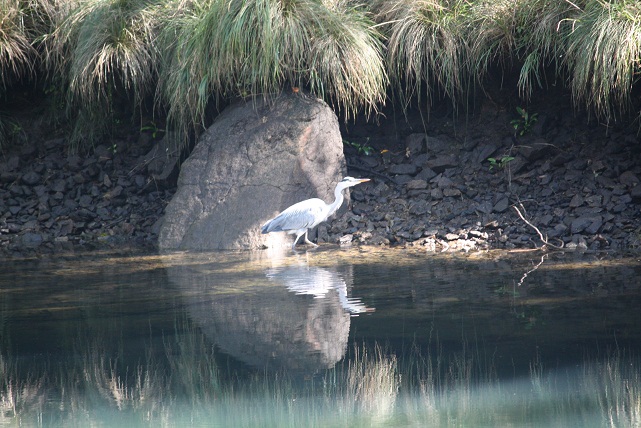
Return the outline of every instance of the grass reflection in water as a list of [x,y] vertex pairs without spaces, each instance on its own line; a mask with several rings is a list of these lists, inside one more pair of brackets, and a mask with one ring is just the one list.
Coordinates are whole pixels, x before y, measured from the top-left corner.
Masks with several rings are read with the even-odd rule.
[[[123,366],[118,357],[109,357],[96,342],[84,342],[83,357],[76,361],[50,362],[36,369],[32,364],[4,355],[0,358],[0,424],[19,426],[191,426],[361,426],[593,426],[634,427],[641,423],[641,378],[638,362],[628,356],[613,354],[602,362],[588,361],[575,369],[547,371],[536,358],[531,362],[530,377],[508,381],[499,380],[491,366],[481,368],[472,356],[461,355],[446,361],[440,355],[423,355],[417,348],[400,358],[381,347],[355,346],[343,362],[314,376],[295,378],[283,371],[271,372],[256,370],[247,377],[219,364],[213,347],[193,328],[181,325],[182,333],[165,340],[164,349],[164,358],[151,357],[133,367]],[[31,371],[24,373],[20,364],[29,365]]]
[[271,427],[344,426],[589,426],[633,427],[641,425],[641,366],[638,355],[630,354],[638,340],[638,262],[616,259],[600,263],[573,255],[520,260],[498,255],[441,258],[420,253],[391,253],[362,248],[349,250],[332,249],[279,258],[231,253],[84,259],[77,260],[44,260],[31,263],[0,263],[0,426],[267,426]]

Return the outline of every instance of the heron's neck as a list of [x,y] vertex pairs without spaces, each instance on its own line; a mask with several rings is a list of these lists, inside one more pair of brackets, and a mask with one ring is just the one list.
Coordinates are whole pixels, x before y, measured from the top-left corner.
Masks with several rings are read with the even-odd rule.
[[335,189],[334,196],[335,194],[335,199],[333,203],[329,206],[329,215],[333,214],[335,211],[339,209],[342,204],[344,200],[344,198],[342,192],[345,189],[337,186]]

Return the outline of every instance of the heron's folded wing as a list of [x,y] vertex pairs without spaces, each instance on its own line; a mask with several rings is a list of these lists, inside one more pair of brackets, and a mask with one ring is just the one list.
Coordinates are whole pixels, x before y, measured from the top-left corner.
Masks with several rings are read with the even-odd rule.
[[263,226],[263,233],[275,231],[283,231],[307,229],[312,227],[324,220],[325,210],[326,205],[321,199],[311,199],[297,203],[291,206]]

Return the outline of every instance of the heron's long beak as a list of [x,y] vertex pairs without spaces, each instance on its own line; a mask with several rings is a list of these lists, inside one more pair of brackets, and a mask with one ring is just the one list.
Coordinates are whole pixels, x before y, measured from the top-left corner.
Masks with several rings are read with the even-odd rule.
[[370,179],[368,178],[361,178],[357,180],[361,183],[370,181]]

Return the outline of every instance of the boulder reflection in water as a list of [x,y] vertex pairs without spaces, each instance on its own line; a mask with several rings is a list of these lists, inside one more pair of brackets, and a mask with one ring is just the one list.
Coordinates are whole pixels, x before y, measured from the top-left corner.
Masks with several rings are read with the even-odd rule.
[[226,353],[251,366],[271,370],[284,369],[305,374],[332,367],[345,356],[348,341],[351,315],[373,311],[357,299],[349,298],[347,294],[349,287],[345,278],[351,279],[351,275],[342,275],[332,270],[310,266],[305,263],[268,268],[262,271],[228,272],[218,269],[212,269],[206,264],[184,264],[167,267],[168,277],[180,290],[189,318],[204,333],[208,340]]

